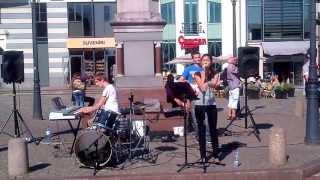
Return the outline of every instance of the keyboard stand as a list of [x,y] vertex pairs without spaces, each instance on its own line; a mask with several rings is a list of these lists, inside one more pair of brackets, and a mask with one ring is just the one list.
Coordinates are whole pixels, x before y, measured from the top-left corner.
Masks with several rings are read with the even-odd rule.
[[[74,136],[73,142],[72,145],[70,152],[71,155],[73,152],[73,150],[75,143],[78,133],[78,132],[80,128],[81,121],[82,119],[80,115],[79,116],[77,115],[62,116],[54,117],[52,115],[51,119],[49,114],[49,120],[54,121],[63,121],[67,120],[69,126]],[[76,128],[74,128],[71,122],[71,120],[77,120],[78,118],[78,123]]]
[[68,120],[69,125],[72,130],[72,131],[74,135],[74,137],[72,145],[70,152],[71,155],[73,152],[74,147],[78,132],[80,127],[81,121],[82,119],[80,115],[79,117],[79,121],[78,122],[77,127],[78,128],[74,129],[70,121]]

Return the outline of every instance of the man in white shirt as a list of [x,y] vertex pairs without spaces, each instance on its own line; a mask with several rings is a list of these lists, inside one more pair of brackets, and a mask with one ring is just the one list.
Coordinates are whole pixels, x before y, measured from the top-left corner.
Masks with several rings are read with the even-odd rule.
[[[95,76],[95,83],[98,87],[103,88],[104,88],[102,95],[97,103],[96,103],[92,106],[84,107],[78,110],[78,112],[85,113],[85,114],[92,113],[99,109],[103,108],[106,111],[110,113],[112,117],[116,117],[116,114],[119,113],[119,109],[117,93],[115,87],[111,84],[108,81],[106,77],[103,73],[100,73]],[[87,126],[91,126],[92,122],[92,120],[86,120],[84,125]]]

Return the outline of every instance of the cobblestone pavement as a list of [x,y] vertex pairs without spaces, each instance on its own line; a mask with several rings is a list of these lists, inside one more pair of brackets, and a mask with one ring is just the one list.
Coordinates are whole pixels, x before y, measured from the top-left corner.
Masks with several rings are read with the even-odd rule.
[[[305,130],[305,116],[296,116],[297,104],[301,103],[301,98],[294,97],[282,100],[274,99],[267,99],[249,100],[249,105],[260,132],[261,142],[258,142],[256,137],[252,134],[248,135],[250,129],[245,129],[243,120],[237,121],[231,126],[230,130],[234,132],[233,136],[221,136],[219,139],[223,152],[221,156],[222,162],[226,166],[213,165],[208,168],[208,172],[215,172],[240,170],[245,169],[250,170],[261,169],[298,167],[303,164],[319,158],[320,156],[320,146],[307,146],[304,144]],[[27,179],[31,178],[58,177],[91,176],[93,171],[92,169],[79,168],[79,164],[75,155],[69,156],[65,151],[71,147],[72,137],[72,133],[63,133],[59,135],[65,142],[65,146],[58,149],[53,145],[48,145],[44,144],[36,145],[33,143],[28,144],[30,172],[22,178]],[[158,155],[156,162],[152,163],[144,161],[133,161],[127,164],[122,171],[120,168],[105,168],[98,172],[97,176],[110,175],[150,174],[175,173],[178,169],[177,164],[184,162],[184,157],[183,138],[181,137],[175,142],[162,142],[158,139],[153,140],[150,145],[153,153]],[[42,137],[46,128],[50,127],[56,132],[63,132],[68,130],[67,122],[60,122],[57,127],[56,122],[49,122],[49,120],[32,120],[32,93],[27,93],[18,96],[18,104],[19,110],[35,137]],[[288,159],[288,163],[280,167],[274,167],[269,163],[268,148],[270,131],[272,127],[281,127],[286,130]],[[0,175],[1,179],[8,179],[7,154],[8,156],[7,144],[9,136],[0,133]],[[42,95],[43,118],[48,119],[48,114],[52,108],[50,99],[58,94],[62,97],[65,102],[70,102],[70,96],[58,91],[57,92],[49,93]],[[11,113],[12,105],[12,97],[5,93],[0,94],[0,119],[3,123]],[[197,160],[199,157],[197,142],[192,135],[188,135],[188,155],[191,162]],[[222,128],[226,126],[225,113],[227,100],[222,98],[217,99],[219,111],[218,120],[218,127]],[[236,168],[232,166],[234,157],[233,152],[237,145],[242,145],[239,148],[241,165]],[[13,133],[12,119],[4,129],[7,133]],[[189,168],[182,171],[182,173],[189,172],[201,172],[202,170],[198,168]],[[93,92],[90,96],[98,97],[100,95]],[[147,97],[147,94],[142,95]]]

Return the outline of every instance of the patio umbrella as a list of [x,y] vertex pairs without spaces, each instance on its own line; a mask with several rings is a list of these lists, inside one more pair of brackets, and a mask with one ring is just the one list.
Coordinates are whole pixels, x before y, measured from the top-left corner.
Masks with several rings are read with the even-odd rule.
[[[192,64],[193,62],[193,61],[190,54],[187,55],[178,57],[177,57],[166,63],[166,64],[170,65],[171,64]],[[222,63],[227,62],[227,61],[229,57],[230,56],[220,56],[218,57],[212,56],[212,58],[215,62]]]

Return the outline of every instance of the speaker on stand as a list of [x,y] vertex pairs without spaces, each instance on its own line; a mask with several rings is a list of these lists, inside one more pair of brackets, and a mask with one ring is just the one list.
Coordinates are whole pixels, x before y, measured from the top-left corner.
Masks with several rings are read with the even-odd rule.
[[19,137],[21,136],[21,131],[19,125],[19,121],[23,125],[29,134],[30,136],[30,141],[35,141],[35,139],[31,131],[28,127],[17,108],[16,95],[16,83],[22,83],[24,80],[24,56],[23,51],[7,51],[3,52],[1,68],[1,76],[3,80],[4,83],[8,84],[12,83],[13,89],[13,108],[11,112],[11,113],[6,121],[2,123],[0,130],[0,134],[5,133],[4,129],[7,125],[10,119],[13,117],[14,123],[14,135],[13,135],[6,133],[10,136]]
[[[259,74],[259,60],[260,58],[259,47],[239,47],[238,50],[238,64],[239,76],[243,78],[244,78],[245,82],[244,87],[244,105],[245,106],[240,109],[240,116],[243,116],[245,119],[245,127],[247,130],[248,126],[248,115],[250,118],[252,131],[249,134],[249,136],[252,132],[256,137],[259,142],[261,142],[260,136],[260,133],[257,127],[251,111],[249,108],[248,103],[247,89],[248,82],[247,82],[249,77],[257,77]],[[224,128],[224,132],[229,131],[228,129],[232,124],[235,121],[233,120],[229,122],[229,124]],[[244,111],[244,113],[241,112]]]

